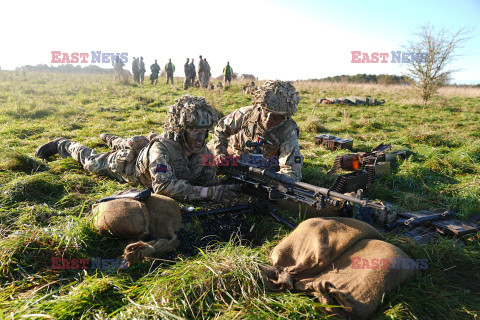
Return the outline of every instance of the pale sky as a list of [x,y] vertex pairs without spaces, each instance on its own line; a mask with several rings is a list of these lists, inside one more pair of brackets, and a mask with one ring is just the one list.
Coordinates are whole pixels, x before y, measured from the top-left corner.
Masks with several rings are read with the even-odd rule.
[[[199,55],[206,57],[212,69],[212,76],[219,76],[228,60],[235,72],[253,74],[262,79],[298,80],[356,73],[378,74],[402,74],[405,66],[391,63],[391,51],[401,50],[401,45],[406,42],[418,26],[429,22],[439,28],[444,26],[453,32],[465,25],[477,28],[475,36],[459,54],[463,54],[454,67],[463,70],[454,74],[454,83],[480,83],[480,0],[441,0],[363,1],[353,0],[341,1],[301,0],[293,1],[253,0],[231,1],[210,0],[144,1],[65,1],[2,1],[0,23],[2,46],[0,52],[0,68],[10,70],[23,65],[52,64],[52,50],[66,53],[100,51],[104,53],[128,53],[127,69],[131,69],[131,59],[143,55],[147,68],[157,59],[162,69],[170,57],[176,66],[176,76],[183,76],[183,65],[187,57],[194,58],[197,64]],[[352,63],[352,51],[390,53],[387,63]],[[107,69],[111,64],[96,64]]]

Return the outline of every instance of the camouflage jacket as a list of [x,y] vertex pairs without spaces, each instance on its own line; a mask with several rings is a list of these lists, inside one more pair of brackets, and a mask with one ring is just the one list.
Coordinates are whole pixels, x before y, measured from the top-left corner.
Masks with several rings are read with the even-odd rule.
[[213,149],[215,155],[223,154],[227,154],[239,156],[248,152],[245,147],[246,140],[257,141],[257,138],[262,137],[273,145],[265,145],[265,156],[271,164],[278,164],[274,166],[279,172],[297,180],[300,180],[302,176],[301,171],[304,157],[300,154],[298,139],[299,133],[299,129],[295,121],[290,118],[274,129],[267,131],[261,126],[261,107],[247,106],[234,111],[229,115],[221,119],[215,128],[213,134]]
[[198,74],[202,74],[205,70],[204,67],[205,69],[205,65],[203,60],[202,60],[198,62],[198,66],[197,71],[198,69]]
[[190,63],[190,69],[191,77],[193,78],[197,75],[196,70],[194,63]]
[[140,153],[136,162],[136,174],[143,186],[151,186],[155,192],[175,199],[181,201],[188,201],[201,199],[200,193],[203,186],[207,186],[215,184],[216,180],[216,172],[214,166],[206,166],[204,159],[211,159],[212,155],[206,146],[198,153],[187,158],[181,144],[163,135],[152,140]]
[[151,72],[154,74],[158,74],[160,71],[160,66],[156,63],[155,63],[151,65],[150,68]]
[[139,61],[138,66],[138,72],[142,73],[146,72],[145,65],[146,64],[142,61]]
[[138,72],[139,68],[139,61],[138,59],[134,59],[132,62],[132,72],[134,73]]

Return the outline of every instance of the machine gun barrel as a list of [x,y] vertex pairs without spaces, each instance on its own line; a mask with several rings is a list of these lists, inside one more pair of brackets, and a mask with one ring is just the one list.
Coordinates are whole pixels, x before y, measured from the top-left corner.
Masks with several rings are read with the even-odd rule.
[[385,207],[382,205],[369,202],[367,199],[361,199],[343,194],[338,192],[333,191],[329,189],[312,185],[304,182],[297,181],[293,179],[280,174],[275,173],[270,171],[263,168],[253,167],[249,167],[249,172],[259,175],[267,177],[271,179],[280,183],[305,189],[314,192],[314,196],[322,195],[326,197],[334,197],[348,201],[352,203],[358,204],[362,206],[365,206],[380,210],[385,210]]

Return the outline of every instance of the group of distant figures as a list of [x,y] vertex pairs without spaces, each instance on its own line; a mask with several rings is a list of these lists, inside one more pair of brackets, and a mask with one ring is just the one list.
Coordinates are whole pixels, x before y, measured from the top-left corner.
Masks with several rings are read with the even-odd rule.
[[[195,67],[194,60],[187,58],[184,67],[185,78],[184,85],[185,90],[191,87],[196,87],[209,88],[209,86],[211,75],[211,68],[205,57],[199,56],[198,68]],[[142,57],[137,58],[133,57],[132,66],[133,79],[135,83],[143,84],[146,70],[144,61]],[[115,80],[118,81],[124,80],[124,77],[129,74],[123,70],[124,64],[118,56],[113,64],[115,73]],[[173,75],[175,71],[175,66],[169,58],[169,62],[165,66],[166,84],[174,84]],[[156,85],[158,81],[159,74],[161,69],[156,60],[155,63],[150,66],[151,74],[150,76],[151,84]],[[224,84],[230,86],[233,74],[233,70],[228,61],[223,70]],[[223,87],[220,81],[217,87]]]
[[[132,66],[132,71],[135,83],[143,84],[144,80],[144,76],[146,71],[145,64],[142,57],[137,58],[133,57]],[[170,58],[168,62],[164,68],[166,75],[166,84],[170,83],[173,85],[174,82],[173,75],[175,71],[175,65],[171,62]],[[150,67],[151,72],[150,77],[151,84],[156,85],[158,81],[159,74],[161,69],[157,62],[156,58],[155,61]]]
[[211,69],[209,64],[206,59],[199,55],[198,72],[198,80],[196,80],[197,74],[193,57],[191,60],[187,57],[184,67],[185,78],[184,85],[185,90],[192,86],[196,87],[200,87],[207,88],[210,80],[211,74]]

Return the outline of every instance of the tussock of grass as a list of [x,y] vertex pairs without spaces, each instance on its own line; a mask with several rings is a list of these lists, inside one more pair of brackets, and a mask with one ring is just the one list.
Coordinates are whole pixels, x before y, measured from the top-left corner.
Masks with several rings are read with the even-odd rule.
[[63,186],[54,175],[47,173],[40,173],[30,176],[22,176],[11,181],[2,188],[2,192],[13,201],[17,202],[30,201],[38,203],[52,203],[62,196],[65,190]]
[[41,171],[45,170],[45,166],[40,162],[19,151],[10,149],[3,149],[0,153],[0,170],[7,170],[27,173],[28,174],[32,174]]
[[323,125],[323,121],[312,119],[311,119],[307,121],[303,129],[304,130],[311,133],[323,133],[328,132],[328,129]]
[[224,246],[216,249],[206,249],[195,259],[181,260],[167,270],[157,270],[153,275],[148,275],[137,282],[138,287],[135,291],[136,301],[141,307],[137,306],[135,313],[158,309],[161,316],[161,311],[168,311],[178,316],[189,318],[215,317],[230,311],[229,307],[242,301],[265,295],[265,290],[261,283],[260,271],[257,264],[260,260],[258,254],[233,242],[231,242]]

